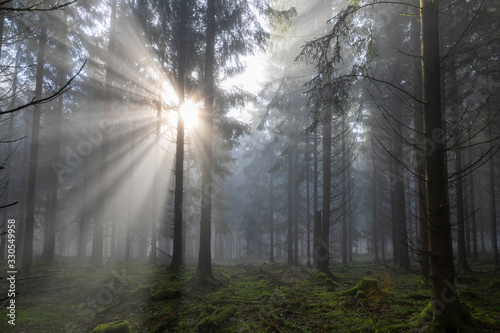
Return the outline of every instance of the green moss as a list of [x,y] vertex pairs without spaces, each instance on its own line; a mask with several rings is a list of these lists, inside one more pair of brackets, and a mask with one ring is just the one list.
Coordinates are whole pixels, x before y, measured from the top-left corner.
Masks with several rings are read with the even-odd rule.
[[408,292],[406,296],[408,298],[415,300],[426,300],[430,298],[430,295],[427,295],[421,292]]
[[496,289],[500,289],[500,280],[494,280],[496,281],[491,281],[489,284],[490,288]]
[[340,287],[340,285],[332,280],[333,279],[327,278],[325,280],[326,285],[331,288],[334,289],[338,289],[336,288]]
[[426,322],[430,322],[434,320],[435,316],[434,314],[434,310],[430,301],[423,310],[416,316],[412,318],[412,322],[419,324]]
[[117,321],[115,322],[107,323],[98,325],[97,327],[92,330],[92,333],[133,333],[130,329],[128,321]]
[[373,298],[382,296],[386,293],[379,289],[377,285],[378,280],[370,278],[362,278],[364,279],[354,286],[354,287],[340,293],[341,296],[356,296],[361,289],[367,298]]
[[356,294],[356,298],[365,299],[366,297],[366,295],[364,291],[362,290],[357,290]]
[[327,274],[323,272],[321,272],[317,274],[317,278],[322,279],[327,279]]
[[459,294],[461,298],[472,299],[478,299],[479,297],[475,292],[468,290],[463,290],[462,292],[461,290]]
[[169,289],[156,291],[152,296],[151,294],[150,300],[154,302],[166,300],[177,299],[181,297],[182,295],[181,291],[176,289],[170,288]]
[[213,312],[210,316],[208,316],[201,320],[198,324],[198,332],[202,333],[203,332],[212,332],[216,329],[221,327],[229,318],[231,318],[236,311],[233,307],[221,307]]

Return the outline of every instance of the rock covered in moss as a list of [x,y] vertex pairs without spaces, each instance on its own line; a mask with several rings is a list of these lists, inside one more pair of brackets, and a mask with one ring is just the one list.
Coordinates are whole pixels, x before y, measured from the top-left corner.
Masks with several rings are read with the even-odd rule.
[[107,323],[98,325],[98,326],[93,329],[92,333],[133,333],[130,329],[128,321],[114,321],[116,322]]

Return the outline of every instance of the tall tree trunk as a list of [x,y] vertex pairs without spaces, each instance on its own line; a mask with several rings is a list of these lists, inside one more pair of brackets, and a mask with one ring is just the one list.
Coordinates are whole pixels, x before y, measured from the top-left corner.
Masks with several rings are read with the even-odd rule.
[[342,263],[347,264],[348,257],[347,250],[348,246],[347,225],[347,213],[346,204],[347,188],[346,184],[347,180],[347,174],[346,170],[347,166],[346,157],[346,148],[345,142],[346,138],[345,119],[345,114],[343,113],[341,117],[341,133],[342,137],[341,140],[342,158],[341,162],[342,178],[342,195],[341,202],[342,226]]
[[[490,206],[489,204],[490,212],[491,245],[495,260],[495,263],[497,270],[500,270],[500,265],[498,252],[497,239],[497,229],[496,204],[495,181],[494,165],[495,161],[492,157],[489,162],[489,169],[490,179],[489,183],[490,201]],[[490,124],[488,130],[490,140],[493,140],[494,137],[492,128],[492,124]]]
[[379,261],[378,241],[377,216],[377,211],[378,207],[377,192],[378,181],[376,167],[375,162],[375,158],[376,157],[372,156],[372,165],[373,171],[372,169],[373,187],[372,191],[373,201],[372,205],[373,213],[372,232],[373,242],[374,260]]
[[[25,225],[22,258],[22,270],[25,274],[29,274],[31,270],[33,257],[34,220],[35,216],[35,197],[37,178],[37,170],[39,146],[40,119],[41,115],[41,105],[35,105],[33,112],[30,153],[30,160],[28,176],[26,214],[26,220]],[[35,93],[35,99],[39,100],[42,96],[42,89],[44,74],[45,58],[45,54],[47,43],[47,26],[45,14],[41,12],[41,32],[39,42],[39,48],[37,58]]]
[[204,135],[203,146],[202,169],[202,191],[200,231],[200,241],[197,273],[199,280],[204,280],[212,276],[211,255],[211,225],[212,191],[212,172],[213,132],[213,113],[214,95],[215,47],[215,36],[216,32],[215,11],[217,0],[207,0],[207,16],[206,39],[205,79],[204,100]]
[[460,118],[458,105],[459,105],[458,101],[456,63],[455,58],[453,55],[450,59],[449,85],[450,93],[450,98],[451,106],[455,114],[455,119],[457,123],[455,127],[453,135],[455,140],[454,154],[455,160],[455,171],[457,178],[455,182],[456,207],[457,211],[457,236],[458,258],[458,266],[467,272],[469,269],[466,252],[465,233],[464,201],[463,190],[462,164],[461,149],[458,145],[460,138]]
[[400,228],[400,224],[398,220],[397,194],[395,185],[397,180],[397,170],[395,161],[389,161],[390,165],[390,170],[391,174],[390,178],[392,183],[390,195],[391,217],[392,247],[393,245],[393,260],[395,265],[400,265],[400,248],[401,244],[399,226]]
[[441,325],[441,329],[448,330],[458,329],[454,324],[460,305],[455,286],[455,276],[450,223],[449,218],[446,169],[445,165],[445,149],[442,138],[437,135],[443,131],[441,104],[439,26],[439,16],[438,1],[432,0],[420,0],[421,11],[422,61],[424,130],[426,151],[425,156],[426,199],[429,237],[429,260],[431,283],[431,302],[433,306],[436,321]]
[[287,195],[287,261],[288,265],[293,265],[293,150],[290,148],[288,151],[288,167],[287,174],[288,172]]
[[[469,271],[469,266],[467,260],[465,230],[464,204],[463,191],[463,185],[461,173],[462,169],[461,153],[460,148],[455,149],[455,158],[456,172],[458,177],[455,183],[456,198],[457,214],[457,234],[458,256],[458,266],[464,270]],[[458,137],[458,134],[455,135]]]
[[[293,219],[293,238],[294,242],[293,251],[293,264],[298,266],[299,262],[299,203],[299,182],[297,173],[295,173],[293,181],[293,192],[294,190],[293,199],[294,214]],[[296,168],[298,169],[299,165],[299,156],[298,152],[294,155]]]
[[[425,184],[424,171],[425,173],[424,150],[423,122],[422,105],[419,101],[415,101],[414,105],[415,119],[414,118],[416,133],[415,131],[416,148],[416,168],[415,173],[417,176],[417,194],[418,228],[419,232],[418,237],[418,258],[422,277],[428,277],[430,273],[428,252],[429,250],[427,220],[426,213]],[[420,57],[414,57],[412,62],[413,90],[414,96],[422,96],[422,66]],[[421,29],[418,17],[414,17],[411,23],[411,37],[413,53],[416,55],[421,54]],[[413,0],[414,5],[419,6],[419,0]]]
[[[108,160],[109,150],[109,131],[104,127],[101,148],[99,165],[99,176],[98,185],[97,204],[96,208],[97,212],[94,224],[92,249],[91,256],[91,263],[96,266],[102,266],[103,254],[103,240],[105,212],[109,203],[107,189]],[[112,80],[112,73],[113,53],[115,49],[116,37],[115,26],[116,28],[117,0],[112,0],[111,5],[111,12],[109,36],[109,43],[106,58],[106,70],[105,81],[104,104],[102,119],[105,127],[111,119],[111,100],[113,96]]]
[[473,262],[477,262],[479,260],[478,255],[478,249],[477,230],[475,201],[474,178],[474,172],[471,172],[470,176],[469,177],[470,185],[469,183],[470,195],[470,206],[472,230],[471,229],[472,235],[472,260]]
[[310,139],[308,139],[307,142],[306,154],[305,158],[306,164],[306,245],[307,267],[311,267],[311,227],[311,223],[310,200],[310,149]]
[[[47,265],[53,264],[55,253],[55,245],[57,226],[57,217],[58,195],[59,182],[55,170],[49,170],[49,188],[47,202],[44,239],[44,245],[42,257]],[[57,83],[60,88],[66,83],[68,62],[68,52],[67,45],[68,43],[66,22],[67,20],[67,12],[63,10],[63,22],[64,28],[62,40],[58,42],[58,49],[62,56],[59,60],[57,72]],[[62,116],[63,110],[64,96],[60,95],[57,99],[54,115],[54,129],[52,133],[52,161],[59,161],[61,138]]]
[[314,265],[318,268],[318,260],[317,256],[316,256],[319,244],[318,241],[321,240],[317,237],[321,237],[321,213],[320,216],[320,222],[318,225],[316,222],[316,215],[319,210],[318,199],[318,145],[318,131],[317,126],[314,130],[313,145],[313,199],[313,211],[314,217],[313,224],[313,255]]
[[[177,126],[175,167],[175,181],[174,204],[174,223],[173,252],[171,265],[172,269],[181,266],[183,262],[182,243],[183,215],[183,194],[184,172],[184,121],[179,110]],[[177,91],[181,105],[185,102],[185,87],[186,65],[186,32],[188,20],[188,14],[187,1],[181,1],[180,20],[178,33],[178,60]]]
[[137,181],[137,177],[134,171],[133,165],[136,160],[135,152],[136,154],[136,129],[135,124],[133,121],[131,125],[132,140],[130,152],[128,153],[129,157],[128,163],[132,172],[129,178],[127,185],[127,211],[125,229],[125,249],[124,260],[127,262],[132,259],[132,241],[133,215],[135,211],[133,195],[133,189],[135,181]]
[[[274,261],[274,196],[273,192],[274,184],[274,176],[273,172],[270,172],[270,210],[269,219],[270,226],[269,224],[270,232],[270,262],[273,263]],[[273,162],[271,159],[271,164],[272,166]],[[274,152],[271,153],[274,154]]]
[[152,210],[151,233],[151,250],[149,258],[149,262],[152,264],[156,264],[157,260],[157,228],[159,212],[158,207],[159,179],[159,145],[161,133],[161,111],[162,103],[159,97],[156,107],[157,107],[156,118],[156,131],[155,135],[154,158],[154,176],[153,192],[152,203]]
[[329,271],[329,262],[330,258],[329,243],[330,215],[331,187],[331,145],[332,127],[331,123],[332,119],[332,114],[330,109],[326,113],[325,121],[323,127],[323,200],[322,207],[323,212],[321,230],[321,251],[319,252],[318,263],[318,271],[328,273]]
[[5,13],[1,12],[3,13],[0,13],[0,59],[2,59],[2,54],[3,38],[3,34],[5,22]]
[[[400,267],[406,270],[411,270],[409,254],[408,237],[407,225],[406,204],[405,183],[403,161],[403,140],[396,140],[394,153],[396,157],[395,176],[395,181],[396,181],[394,190],[395,194],[395,201],[396,221],[392,221],[397,224],[398,240],[399,242],[398,247],[399,253],[398,258]],[[396,112],[395,119],[399,126],[400,127],[403,122],[403,116],[401,108],[397,107]],[[402,131],[399,131],[398,136],[402,137],[403,135]]]

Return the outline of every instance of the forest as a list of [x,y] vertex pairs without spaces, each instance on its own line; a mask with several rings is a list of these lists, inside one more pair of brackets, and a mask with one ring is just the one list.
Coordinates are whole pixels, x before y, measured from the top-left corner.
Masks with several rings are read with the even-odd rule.
[[0,2],[0,305],[0,332],[91,332],[95,333],[160,332],[500,332],[500,268],[498,231],[500,156],[500,0],[6,0]]

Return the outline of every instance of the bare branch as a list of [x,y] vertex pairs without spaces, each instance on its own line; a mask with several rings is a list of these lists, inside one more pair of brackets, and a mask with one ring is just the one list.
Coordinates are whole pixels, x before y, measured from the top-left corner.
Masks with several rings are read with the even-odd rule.
[[24,109],[28,107],[46,103],[51,101],[55,99],[60,95],[64,93],[68,90],[70,85],[75,78],[80,74],[84,67],[87,61],[85,61],[76,74],[69,79],[64,86],[63,85],[60,89],[56,91],[51,95],[47,97],[36,100],[33,97],[33,100],[28,103],[24,104],[13,109],[8,110],[0,112],[0,115],[8,114],[16,112]]

